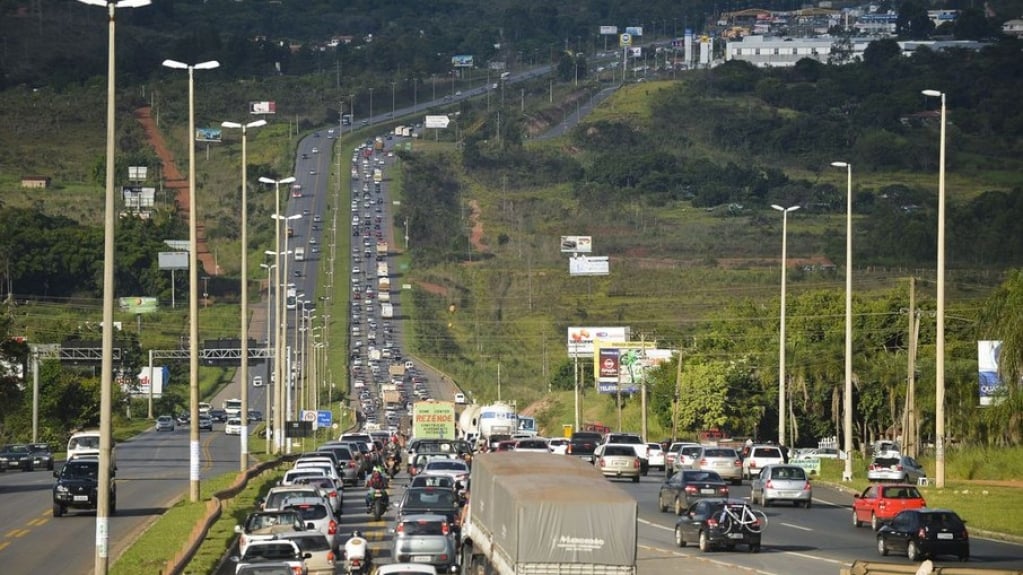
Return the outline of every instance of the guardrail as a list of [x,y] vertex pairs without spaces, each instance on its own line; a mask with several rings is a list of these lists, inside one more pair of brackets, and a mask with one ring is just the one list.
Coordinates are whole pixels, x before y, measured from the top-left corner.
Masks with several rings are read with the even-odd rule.
[[935,567],[931,561],[925,561],[922,565],[888,563],[869,561],[855,561],[851,566],[841,568],[840,575],[1023,575],[1023,570],[1012,570],[959,566],[943,566]]

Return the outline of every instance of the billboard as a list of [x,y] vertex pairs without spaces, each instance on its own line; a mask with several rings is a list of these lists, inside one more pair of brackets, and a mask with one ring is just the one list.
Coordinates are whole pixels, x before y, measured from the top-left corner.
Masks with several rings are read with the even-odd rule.
[[473,55],[454,55],[451,61],[453,67],[458,68],[469,68],[473,67]]
[[998,401],[997,397],[1002,393],[1002,383],[998,370],[999,358],[1003,341],[981,340],[977,342],[978,352],[979,398],[979,406],[991,406]]
[[599,26],[599,33],[602,35],[613,35],[618,34],[618,26]]
[[584,253],[588,253],[592,252],[592,236],[561,236],[560,247],[562,253],[572,253],[577,252]]
[[425,118],[425,128],[447,128],[450,121],[449,117],[445,115],[427,115]]
[[276,114],[276,103],[273,101],[254,101],[249,103],[250,114]]
[[567,340],[568,358],[584,358],[591,357],[594,352],[594,340],[619,341],[628,341],[630,337],[630,327],[569,327],[567,331]]
[[120,311],[134,314],[153,313],[158,312],[158,299],[155,297],[121,297],[119,300]]
[[642,50],[643,50],[641,46],[629,47],[629,56],[632,58],[643,58]]
[[222,138],[221,127],[207,127],[203,128],[196,128],[195,140],[202,142],[220,142]]
[[643,27],[638,27],[632,26],[630,27],[626,27],[626,33],[627,33],[633,36],[643,36]]
[[656,342],[638,342],[597,340],[594,344],[595,350],[594,357],[597,388],[599,393],[617,393],[620,385],[620,393],[637,393],[646,382],[650,371],[673,356],[672,350],[656,349]]
[[569,270],[570,276],[604,276],[609,275],[609,263],[608,256],[596,256],[574,255],[569,260],[570,266]]
[[159,269],[164,270],[187,270],[189,266],[188,251],[178,251],[176,252],[159,252],[158,257]]
[[170,372],[168,366],[155,366],[151,371],[149,367],[143,367],[136,377],[137,382],[133,389],[123,389],[124,392],[129,393],[135,396],[144,396],[148,397],[151,389],[154,397],[161,397],[163,389],[169,381]]

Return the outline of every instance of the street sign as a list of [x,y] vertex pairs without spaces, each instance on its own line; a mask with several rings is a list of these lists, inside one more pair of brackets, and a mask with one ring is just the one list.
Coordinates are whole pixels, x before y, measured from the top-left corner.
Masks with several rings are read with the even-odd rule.
[[632,35],[628,33],[624,33],[619,36],[620,39],[619,44],[620,47],[628,47],[632,45]]
[[333,422],[332,412],[328,410],[322,410],[315,412],[317,413],[316,428],[330,427]]
[[427,115],[425,118],[425,128],[447,128],[450,121],[449,117],[445,115]]

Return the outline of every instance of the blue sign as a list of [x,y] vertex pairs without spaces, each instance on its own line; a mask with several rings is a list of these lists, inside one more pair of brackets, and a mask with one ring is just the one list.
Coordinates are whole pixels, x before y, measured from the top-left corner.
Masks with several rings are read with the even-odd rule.
[[[598,393],[605,394],[618,394],[618,384],[614,382],[597,382]],[[621,394],[635,394],[640,391],[638,385],[623,382],[621,385]]]
[[329,427],[332,425],[333,421],[332,411],[326,410],[317,411],[317,428],[325,427]]

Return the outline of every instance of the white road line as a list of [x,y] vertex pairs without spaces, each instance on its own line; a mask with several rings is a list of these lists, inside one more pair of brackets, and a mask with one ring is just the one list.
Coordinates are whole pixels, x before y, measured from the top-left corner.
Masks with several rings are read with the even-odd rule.
[[672,532],[675,532],[673,527],[663,525],[646,520],[641,518],[636,521],[642,524],[661,529]]
[[806,531],[813,531],[813,529],[811,528],[806,527],[788,523],[780,523],[780,525],[781,525],[795,529]]

